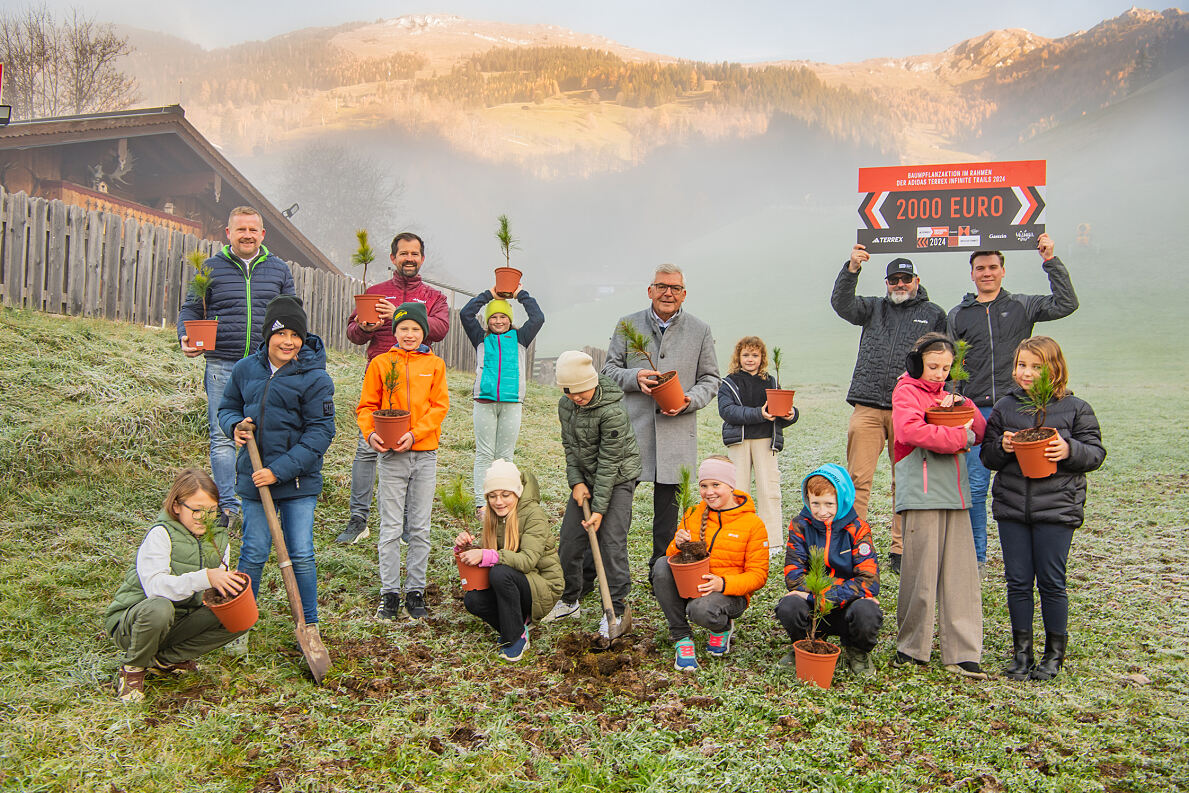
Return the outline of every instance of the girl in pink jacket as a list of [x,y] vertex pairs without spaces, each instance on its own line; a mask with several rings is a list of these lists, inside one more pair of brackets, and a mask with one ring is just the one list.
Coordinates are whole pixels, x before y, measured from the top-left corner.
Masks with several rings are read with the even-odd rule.
[[902,516],[904,547],[897,611],[898,633],[894,665],[927,664],[931,651],[936,605],[942,664],[951,672],[972,678],[986,678],[979,665],[982,648],[982,620],[980,580],[968,510],[971,494],[965,451],[981,441],[986,423],[978,410],[964,426],[950,427],[925,423],[927,408],[960,404],[964,398],[943,390],[955,356],[954,342],[942,333],[929,333],[919,339],[906,358],[906,373],[900,376],[892,396],[892,417],[894,433],[895,509]]

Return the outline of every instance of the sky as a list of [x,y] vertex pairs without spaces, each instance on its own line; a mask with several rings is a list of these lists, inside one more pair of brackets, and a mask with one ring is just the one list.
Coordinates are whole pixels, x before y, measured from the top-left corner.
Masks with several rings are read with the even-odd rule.
[[380,2],[376,0],[337,0],[333,3],[296,0],[292,2],[225,0],[147,0],[45,0],[45,6],[59,15],[77,6],[99,21],[121,23],[181,36],[209,48],[271,37],[301,28],[391,18],[408,14],[440,13],[501,22],[554,24],[583,33],[601,35],[631,47],[672,56],[709,61],[755,61],[799,59],[837,63],[938,52],[958,42],[998,28],[1023,28],[1052,39],[1089,28],[1128,9],[1120,0],[1003,0],[969,3],[946,0],[839,0],[809,3],[796,0],[747,0],[733,3],[698,0],[667,0],[580,2],[573,0],[423,0],[416,2]]

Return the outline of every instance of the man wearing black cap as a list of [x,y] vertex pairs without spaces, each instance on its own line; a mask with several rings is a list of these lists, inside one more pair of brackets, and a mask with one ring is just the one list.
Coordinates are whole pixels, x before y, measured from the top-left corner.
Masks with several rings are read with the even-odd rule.
[[[886,270],[886,295],[879,297],[857,297],[856,288],[862,264],[870,258],[863,245],[856,245],[835,281],[830,304],[841,318],[862,328],[858,354],[847,399],[854,409],[848,425],[847,440],[847,467],[856,489],[854,508],[859,517],[866,522],[872,481],[879,457],[886,445],[891,456],[893,444],[891,397],[897,379],[904,370],[905,356],[916,340],[929,331],[946,331],[946,312],[930,301],[912,262],[904,258],[892,259]],[[898,573],[902,550],[900,517],[893,515],[890,561],[893,571]],[[894,499],[895,478],[892,472],[892,494]]]

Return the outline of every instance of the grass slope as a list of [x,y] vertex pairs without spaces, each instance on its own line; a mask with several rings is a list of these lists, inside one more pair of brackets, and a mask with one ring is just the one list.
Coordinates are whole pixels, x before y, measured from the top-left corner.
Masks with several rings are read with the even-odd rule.
[[[495,661],[493,633],[463,612],[447,550],[454,531],[435,510],[429,621],[388,626],[371,620],[378,589],[374,542],[344,549],[332,543],[346,517],[361,359],[333,354],[339,435],[325,461],[326,489],[315,519],[323,632],[336,666],[320,689],[303,672],[274,564],[267,569],[251,654],[242,663],[216,651],[196,676],[150,683],[144,705],[121,706],[110,688],[118,653],[102,632],[101,615],[178,466],[207,464],[201,364],[180,357],[171,331],[2,310],[0,316],[0,688],[5,727],[0,733],[0,788],[25,791],[686,790],[696,785],[720,790],[1172,790],[1189,786],[1184,748],[1188,710],[1189,592],[1183,567],[1185,516],[1189,509],[1186,439],[1166,383],[1102,385],[1085,392],[1106,428],[1107,463],[1092,479],[1087,525],[1076,536],[1070,567],[1071,654],[1064,673],[1051,684],[961,681],[938,670],[891,670],[897,577],[885,574],[881,598],[886,615],[875,681],[861,682],[840,671],[830,692],[808,687],[775,666],[788,644],[771,614],[781,589],[778,566],[743,618],[731,656],[688,678],[673,671],[663,620],[645,585],[636,584],[633,601],[639,620],[633,641],[608,654],[591,655],[577,629],[594,630],[598,607],[589,598],[581,621],[537,628],[527,660],[509,667]],[[837,386],[798,391],[803,414],[782,457],[786,517],[794,508],[800,478],[819,462],[843,459],[847,409]],[[551,388],[530,389],[517,461],[541,477],[547,508],[560,514],[566,491]],[[439,479],[471,472],[469,375],[451,373],[451,409],[439,459]],[[1007,656],[1009,632],[995,541],[984,588],[985,666],[996,670]],[[634,579],[644,580],[651,487],[640,487],[631,546]],[[884,543],[888,521],[886,466],[876,484],[872,523]],[[699,441],[703,455],[719,447],[714,410],[701,413]],[[1157,449],[1142,432],[1150,425],[1171,444]]]

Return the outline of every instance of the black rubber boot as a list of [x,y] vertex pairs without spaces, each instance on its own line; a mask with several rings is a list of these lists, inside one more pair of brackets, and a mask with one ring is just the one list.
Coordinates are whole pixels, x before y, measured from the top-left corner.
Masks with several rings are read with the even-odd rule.
[[1030,675],[1033,680],[1049,680],[1056,676],[1064,661],[1068,634],[1060,634],[1046,633],[1046,646],[1040,662],[1033,667]]
[[1027,680],[1034,665],[1033,644],[1033,635],[1031,630],[1024,631],[1013,631],[1013,659],[1003,668],[1003,674],[1009,679],[1018,681]]

